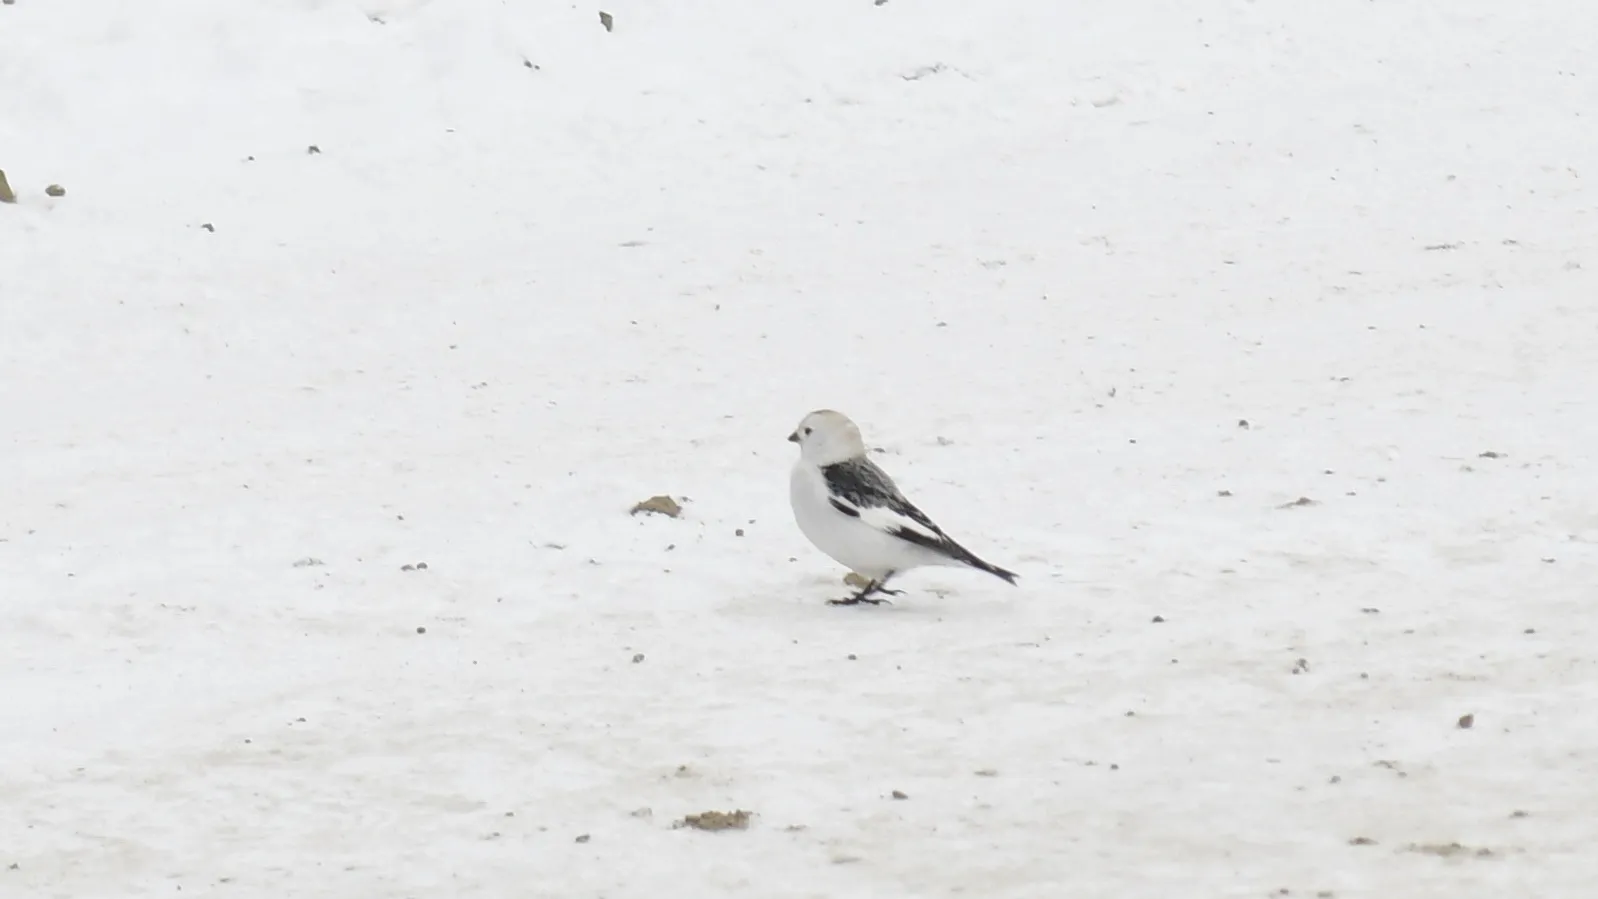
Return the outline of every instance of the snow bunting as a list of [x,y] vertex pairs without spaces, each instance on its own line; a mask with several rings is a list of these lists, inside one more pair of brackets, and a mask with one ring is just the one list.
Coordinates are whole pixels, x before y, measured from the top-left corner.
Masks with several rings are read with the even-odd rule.
[[1015,584],[1016,574],[983,561],[948,536],[900,492],[890,477],[869,458],[858,427],[847,416],[832,410],[818,410],[807,415],[787,440],[799,444],[801,455],[790,476],[790,498],[797,523],[807,538],[827,555],[868,580],[867,585],[848,598],[829,601],[837,605],[885,602],[872,594],[899,595],[902,591],[885,589],[889,579],[912,568],[933,565],[976,568]]

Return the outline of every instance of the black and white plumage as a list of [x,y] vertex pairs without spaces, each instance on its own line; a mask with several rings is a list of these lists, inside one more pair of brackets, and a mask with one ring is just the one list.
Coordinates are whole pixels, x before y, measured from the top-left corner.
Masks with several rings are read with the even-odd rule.
[[788,439],[800,445],[801,455],[791,474],[790,497],[797,524],[808,539],[827,555],[869,581],[857,594],[833,604],[881,603],[872,594],[898,595],[899,591],[885,589],[889,579],[912,568],[935,565],[975,568],[1015,584],[1016,574],[982,560],[951,538],[902,494],[889,476],[869,458],[858,428],[848,417],[831,410],[818,410],[806,416]]

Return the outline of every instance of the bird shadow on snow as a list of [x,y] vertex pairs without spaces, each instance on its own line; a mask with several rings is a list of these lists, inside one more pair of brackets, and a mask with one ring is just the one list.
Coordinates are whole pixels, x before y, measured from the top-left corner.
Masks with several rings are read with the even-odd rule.
[[[904,591],[902,595],[890,597],[882,604],[835,605],[829,601],[849,597],[856,589],[835,578],[808,577],[794,582],[787,588],[773,588],[731,599],[726,607],[730,613],[767,618],[781,610],[785,619],[881,617],[928,619],[958,618],[966,620],[1006,617],[1020,597],[1006,597],[997,590],[979,588],[957,589],[935,582],[920,583],[895,582],[893,588]],[[1017,588],[999,584],[1005,591],[1017,592]]]

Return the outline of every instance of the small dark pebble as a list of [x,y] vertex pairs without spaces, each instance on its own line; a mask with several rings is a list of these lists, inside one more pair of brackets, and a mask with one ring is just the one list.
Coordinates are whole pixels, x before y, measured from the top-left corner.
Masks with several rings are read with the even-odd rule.
[[642,653],[635,653],[632,658],[632,663],[635,664],[642,663],[645,659],[645,655]]
[[313,155],[319,154],[322,152],[319,146],[312,144],[307,147],[307,155]]
[[1473,727],[1474,723],[1474,714],[1466,714],[1457,719],[1457,727],[1460,729],[1469,729]]
[[745,536],[745,531],[741,528],[735,530],[735,537],[741,537]]
[[208,222],[201,225],[202,229],[214,233],[216,229],[213,224]]
[[1151,619],[1152,623],[1163,623],[1167,620],[1160,615],[1156,615]]
[[1241,429],[1248,429],[1251,427],[1250,422],[1246,419],[1239,419],[1237,423],[1237,427]]
[[857,658],[856,654],[847,654],[847,660],[853,661],[858,659]]
[[896,789],[891,792],[891,797],[895,800],[905,800],[909,798],[905,792]]
[[415,629],[417,634],[425,634],[426,630],[425,626],[419,626]]
[[578,835],[575,839],[575,843],[588,843],[592,837],[588,834]]

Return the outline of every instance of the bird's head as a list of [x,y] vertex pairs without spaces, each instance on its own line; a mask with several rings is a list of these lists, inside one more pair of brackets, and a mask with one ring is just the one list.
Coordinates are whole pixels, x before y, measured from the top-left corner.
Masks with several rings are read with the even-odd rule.
[[865,455],[865,448],[859,428],[846,416],[833,410],[819,410],[807,414],[787,440],[799,444],[802,459],[818,466],[830,465]]

